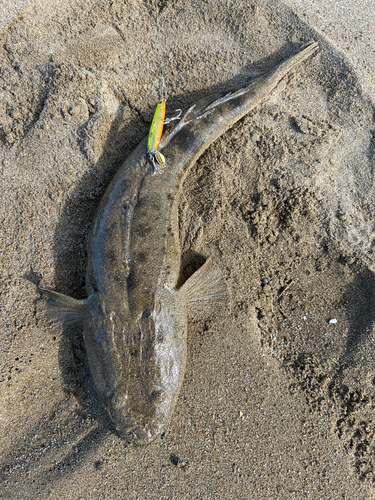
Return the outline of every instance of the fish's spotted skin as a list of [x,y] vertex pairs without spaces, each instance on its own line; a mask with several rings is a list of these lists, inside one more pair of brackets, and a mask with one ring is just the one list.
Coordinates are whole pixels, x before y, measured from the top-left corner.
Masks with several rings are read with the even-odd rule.
[[148,138],[144,140],[119,169],[102,199],[91,231],[86,279],[87,300],[78,301],[49,290],[46,292],[56,309],[66,322],[82,322],[88,360],[95,387],[104,404],[119,434],[137,445],[147,445],[166,430],[179,394],[185,371],[187,346],[186,339],[187,307],[198,300],[214,300],[224,296],[225,287],[221,274],[210,258],[177,290],[177,285],[180,268],[180,248],[178,222],[178,195],[185,178],[194,162],[213,141],[266,98],[282,78],[318,51],[318,44],[314,42],[306,45],[300,51],[265,74],[233,90],[203,99],[186,111],[173,129],[161,138],[158,149],[167,160],[162,175],[155,175],[146,155]]

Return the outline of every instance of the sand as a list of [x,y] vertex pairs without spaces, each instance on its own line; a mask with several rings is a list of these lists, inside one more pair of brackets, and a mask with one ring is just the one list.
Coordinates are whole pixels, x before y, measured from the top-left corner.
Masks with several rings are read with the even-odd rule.
[[[343,1],[289,0],[287,5],[274,1],[161,1],[160,33],[157,37],[153,1],[37,1],[2,2],[0,64],[1,267],[0,354],[0,499],[238,498],[243,499],[366,499],[375,497],[375,367],[373,348],[375,340],[374,187],[374,13],[369,1],[351,5]],[[87,239],[95,210],[116,169],[148,132],[159,90],[159,71],[162,63],[169,91],[168,114],[218,90],[226,90],[278,63],[311,38],[318,41],[322,51],[284,81],[267,100],[216,141],[193,166],[180,195],[180,231],[184,265],[195,265],[204,256],[213,255],[228,285],[228,301],[189,315],[187,368],[183,387],[168,432],[148,448],[135,448],[117,436],[92,386],[81,331],[65,329],[48,317],[39,286],[48,286],[78,298],[84,298]]]

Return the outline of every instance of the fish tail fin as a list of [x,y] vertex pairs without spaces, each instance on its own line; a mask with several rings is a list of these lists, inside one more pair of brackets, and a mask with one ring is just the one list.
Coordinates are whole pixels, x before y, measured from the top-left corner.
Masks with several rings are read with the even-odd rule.
[[278,65],[275,69],[270,72],[268,77],[270,81],[276,85],[280,80],[296,67],[309,58],[319,50],[319,43],[311,41],[300,47],[299,52],[289,58],[285,61]]
[[58,319],[64,326],[70,326],[72,325],[77,326],[82,325],[82,317],[84,308],[86,301],[75,299],[71,297],[43,287],[42,291],[46,297],[50,313],[53,317]]
[[190,306],[195,303],[198,303],[204,301],[215,301],[222,300],[226,294],[226,284],[219,269],[214,265],[211,258],[208,258],[206,262],[181,286],[180,291],[185,300],[185,303]]

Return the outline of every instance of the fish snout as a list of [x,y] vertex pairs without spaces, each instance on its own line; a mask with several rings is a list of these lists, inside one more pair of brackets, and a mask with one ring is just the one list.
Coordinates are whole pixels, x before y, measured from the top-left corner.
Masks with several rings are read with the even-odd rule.
[[145,446],[153,442],[161,433],[160,428],[151,422],[145,424],[134,422],[132,418],[124,412],[117,410],[114,411],[110,410],[111,419],[119,436],[137,446]]
[[164,430],[159,423],[156,422],[156,419],[151,416],[146,417],[145,415],[127,411],[126,404],[126,400],[115,395],[114,395],[108,403],[107,409],[113,424],[119,436],[138,446],[144,446],[154,441]]

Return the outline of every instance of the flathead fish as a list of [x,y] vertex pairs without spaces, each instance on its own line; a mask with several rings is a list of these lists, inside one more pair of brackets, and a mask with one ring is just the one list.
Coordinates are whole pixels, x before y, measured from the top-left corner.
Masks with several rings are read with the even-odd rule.
[[89,366],[96,390],[103,402],[118,433],[137,445],[148,444],[165,431],[171,418],[183,380],[186,362],[187,309],[196,301],[219,299],[225,291],[225,285],[221,274],[211,258],[181,286],[177,288],[180,266],[180,247],[178,221],[178,207],[179,193],[191,166],[209,145],[242,117],[263,101],[277,85],[279,81],[318,50],[317,42],[311,42],[270,71],[228,92],[202,99],[183,113],[181,120],[163,137],[158,148],[166,160],[162,175],[155,172],[147,158],[147,137],[130,155],[118,171],[101,200],[91,231],[86,279],[87,299],[79,300],[46,289],[49,300],[65,323],[82,323]]

